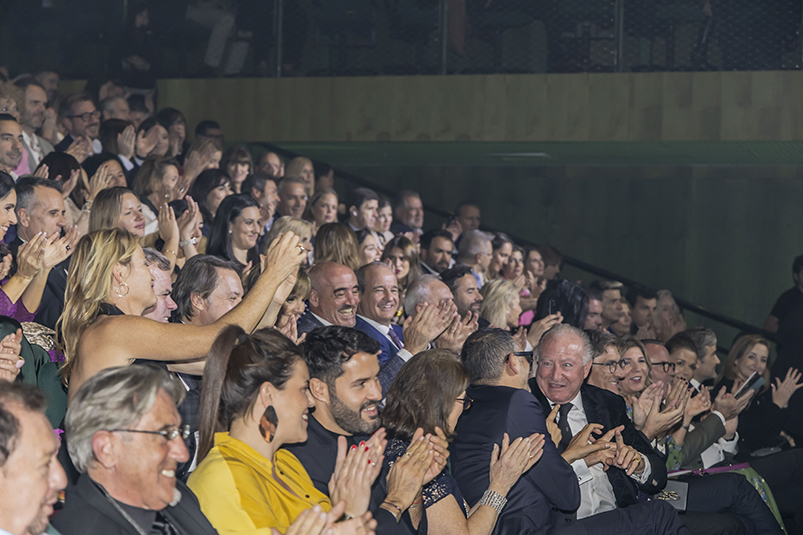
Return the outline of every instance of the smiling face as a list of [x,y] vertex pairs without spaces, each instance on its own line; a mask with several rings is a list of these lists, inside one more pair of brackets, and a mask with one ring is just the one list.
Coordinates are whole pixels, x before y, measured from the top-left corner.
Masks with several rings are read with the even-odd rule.
[[737,374],[737,378],[742,381],[746,381],[754,371],[759,375],[762,375],[766,369],[769,355],[769,351],[767,346],[763,344],[755,344],[741,357],[735,361]]
[[293,367],[293,373],[281,390],[275,388],[271,389],[272,395],[271,403],[275,410],[278,422],[274,439],[277,444],[291,444],[307,441],[307,433],[309,409],[314,406],[314,401],[309,391],[309,373],[306,363],[299,358]]
[[34,191],[34,201],[30,212],[21,209],[19,213],[20,224],[17,229],[22,238],[28,241],[37,233],[42,232],[50,236],[57,233],[61,234],[61,230],[66,224],[66,210],[63,197],[57,189],[45,186],[35,186]]
[[26,410],[15,403],[8,403],[3,406],[12,413],[19,423],[19,432],[13,450],[0,469],[0,516],[6,523],[1,527],[13,534],[41,534],[46,529],[60,490],[64,489],[67,482],[65,473],[56,456],[59,445],[51,426],[43,414]]
[[520,295],[515,295],[509,307],[507,316],[506,318],[507,326],[512,329],[516,329],[518,326],[519,318],[522,313],[522,309],[520,305]]
[[27,126],[35,130],[41,127],[44,121],[47,101],[47,95],[44,89],[36,85],[31,84],[26,87],[25,92],[25,97],[24,108],[22,116],[22,122]]
[[193,294],[192,301],[194,314],[191,320],[192,325],[203,326],[212,324],[241,302],[244,293],[240,277],[235,270],[220,268],[216,268],[218,278],[216,287],[206,300],[197,294]]
[[22,157],[23,140],[21,127],[18,122],[10,121],[0,121],[0,169],[6,172],[10,172],[19,165]]
[[229,181],[224,181],[221,185],[217,186],[208,193],[206,199],[206,203],[209,210],[210,214],[215,215],[220,204],[226,197],[232,194],[231,186]]
[[527,256],[526,263],[526,269],[532,272],[536,277],[540,277],[544,275],[544,262],[541,253],[534,249],[529,251]]
[[697,368],[694,374],[694,378],[701,383],[707,380],[716,378],[717,374],[716,368],[720,364],[720,360],[716,354],[716,344],[705,348],[706,353],[702,359],[698,360]]
[[17,224],[17,218],[15,213],[16,199],[16,192],[12,188],[0,201],[0,239],[2,239],[7,233],[9,226]]
[[328,223],[336,222],[337,216],[337,207],[338,199],[336,195],[330,194],[324,194],[319,197],[311,208],[312,217],[318,226]]
[[507,263],[512,251],[512,244],[508,243],[504,243],[500,248],[492,251],[492,256],[490,262],[489,269],[491,273],[498,273]]
[[623,354],[621,359],[624,364],[624,368],[621,379],[619,382],[619,388],[622,394],[627,397],[633,395],[637,395],[644,390],[649,374],[649,367],[645,356],[638,347],[631,347]]
[[230,234],[233,247],[238,249],[245,250],[255,247],[259,236],[260,224],[260,213],[258,207],[249,206],[244,209],[229,225]]
[[663,363],[673,363],[670,359],[669,354],[664,344],[646,343],[645,348],[652,364],[650,371],[650,376],[653,382],[661,381],[666,385],[671,383],[675,376],[675,369]]
[[539,347],[540,357],[536,370],[536,381],[543,394],[554,403],[561,404],[571,401],[579,392],[585,378],[589,373],[592,366],[591,359],[587,364],[583,364],[583,358],[585,350],[582,341],[578,336],[571,333],[567,333],[550,338]]
[[368,234],[359,246],[359,252],[361,261],[361,265],[365,265],[374,262],[380,261],[382,252],[380,248],[377,240],[372,234]]
[[371,434],[380,426],[379,404],[382,399],[382,391],[378,376],[380,369],[377,354],[357,352],[343,366],[343,374],[334,381],[334,388],[329,388],[329,409],[335,422],[346,434]]
[[365,289],[360,301],[358,312],[362,315],[382,325],[389,325],[398,309],[399,303],[399,291],[396,277],[391,269],[383,266],[367,268],[365,275]]
[[155,308],[144,316],[163,323],[168,323],[171,315],[171,312],[177,308],[177,304],[173,300],[171,296],[172,288],[172,283],[170,273],[163,271],[153,264],[150,270],[154,280],[153,290],[157,300]]
[[356,277],[353,271],[347,267],[337,264],[329,264],[319,290],[312,289],[309,301],[310,311],[332,324],[347,327],[354,327],[356,320],[356,311],[360,301],[360,297]]
[[377,219],[373,229],[375,232],[382,233],[389,231],[393,220],[392,207],[388,204],[377,210]]
[[[164,509],[174,500],[176,483],[175,472],[177,465],[188,460],[189,456],[183,440],[178,436],[172,440],[167,440],[165,436],[151,434],[115,432],[109,438],[113,448],[112,458],[114,462],[113,472],[115,481],[114,490],[106,488],[114,499],[130,506],[157,511]],[[161,389],[153,406],[132,429],[154,431],[175,429],[181,425],[181,418],[170,396]],[[90,477],[94,469],[90,465],[89,471]]]
[[128,285],[129,290],[122,299],[126,302],[133,312],[138,315],[156,305],[156,298],[153,287],[154,280],[141,247],[137,247],[127,267],[121,265],[120,275],[122,280]]
[[507,263],[502,267],[502,275],[505,279],[514,280],[523,273],[524,267],[523,256],[521,252],[516,250],[511,253]]
[[616,368],[617,372],[611,374],[608,364],[619,362],[620,357],[616,347],[611,345],[606,347],[604,353],[593,360],[594,364],[588,378],[588,383],[592,385],[609,391],[619,395],[619,379],[618,375],[621,368]]
[[233,183],[238,185],[242,183],[250,172],[250,165],[246,162],[235,162],[233,161],[228,163],[227,168],[227,173],[231,178]]
[[697,362],[698,358],[696,352],[689,349],[677,349],[672,353],[670,355],[670,361],[675,362],[675,376],[688,380],[692,379],[697,366]]
[[118,228],[128,231],[139,238],[145,237],[145,218],[142,212],[142,207],[138,198],[132,193],[125,193],[121,199],[120,217],[117,224]]
[[75,138],[86,136],[92,139],[98,138],[101,114],[96,108],[93,102],[89,101],[82,101],[73,105],[70,116],[63,119],[63,123],[65,127],[74,139]]
[[277,209],[280,215],[301,218],[306,208],[307,200],[307,195],[306,190],[303,184],[292,182],[283,182],[279,189],[279,195],[280,201]]

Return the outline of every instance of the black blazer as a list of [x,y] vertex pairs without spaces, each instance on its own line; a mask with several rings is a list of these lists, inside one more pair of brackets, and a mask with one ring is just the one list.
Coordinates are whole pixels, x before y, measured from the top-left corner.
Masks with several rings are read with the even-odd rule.
[[[67,273],[69,269],[71,257],[52,268],[47,280],[43,293],[40,308],[33,321],[55,330],[56,323],[64,308],[65,294],[67,282]],[[16,260],[19,247],[23,244],[22,240],[18,236],[9,244],[9,248],[13,254],[14,260],[9,276],[13,275],[17,270]]]
[[[588,384],[583,384],[581,391],[584,409],[588,422],[602,424],[604,433],[613,428],[624,425],[622,436],[624,443],[634,448],[644,456],[651,466],[651,479],[644,484],[638,484],[621,469],[613,467],[606,472],[615,494],[618,507],[625,507],[638,502],[637,495],[639,490],[649,494],[657,493],[665,487],[667,478],[667,470],[664,457],[656,451],[644,435],[636,429],[627,414],[625,402],[621,396]],[[545,414],[551,410],[548,400],[540,390],[534,377],[529,383],[533,393],[540,402]]]
[[299,318],[297,324],[297,332],[299,336],[303,334],[311,331],[316,328],[325,326],[316,318],[315,318],[309,310],[305,311]]
[[[64,508],[53,517],[51,524],[63,535],[138,535],[137,530],[123,518],[87,474],[82,474],[75,487],[68,489]],[[182,481],[177,481],[177,487],[182,495],[182,499],[175,507],[169,506],[162,510],[163,515],[181,534],[206,535],[216,535],[217,533],[202,512],[197,499],[190,489]]]
[[[480,500],[489,483],[489,464],[494,444],[501,444],[504,433],[508,433],[511,440],[536,433],[543,433],[548,439],[545,416],[538,401],[526,390],[500,386],[472,386],[467,389],[467,395],[474,400],[470,409],[462,414],[455,429],[456,437],[450,447],[452,472],[465,499],[471,507]],[[560,456],[551,440],[545,440],[543,457],[512,487],[507,496],[508,501],[499,518],[493,533],[503,535],[537,531],[552,525],[560,526],[567,524],[567,517],[560,511],[573,512],[580,506],[580,492],[576,476],[570,465]]]

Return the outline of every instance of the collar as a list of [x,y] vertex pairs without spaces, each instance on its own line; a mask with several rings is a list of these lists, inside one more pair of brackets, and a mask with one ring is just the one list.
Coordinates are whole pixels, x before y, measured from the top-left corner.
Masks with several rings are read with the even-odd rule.
[[693,378],[691,378],[689,382],[695,389],[695,390],[699,392],[702,386],[702,384],[700,382]]
[[383,325],[371,319],[361,315],[357,315],[360,318],[378,331],[385,336],[389,336],[389,332],[391,328],[389,325]]
[[156,511],[143,509],[124,504],[116,500],[114,500],[117,505],[127,513],[135,523],[143,529],[145,533],[150,533],[151,529],[156,518],[157,513]]
[[[578,393],[569,403],[575,408],[582,410],[583,406],[582,397],[580,390]],[[546,398],[549,404],[550,404],[550,408],[555,408],[553,407],[557,404],[548,398]]]
[[326,320],[314,313],[310,310],[310,314],[316,319],[324,326],[332,326],[332,324]]

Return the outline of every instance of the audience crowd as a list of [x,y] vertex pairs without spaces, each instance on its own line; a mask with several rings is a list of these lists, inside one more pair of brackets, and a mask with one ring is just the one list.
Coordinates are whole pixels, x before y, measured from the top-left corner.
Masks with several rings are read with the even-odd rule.
[[245,145],[224,146],[224,131],[211,119],[198,124],[190,144],[185,116],[177,109],[154,110],[116,92],[59,96],[48,72],[0,87],[0,354],[0,532],[21,535],[244,533],[307,535],[421,535],[604,534],[775,534],[803,532],[803,400],[799,356],[803,347],[803,256],[793,266],[794,287],[778,299],[765,328],[777,332],[778,357],[771,367],[772,342],[758,334],[744,333],[722,354],[711,328],[688,326],[672,294],[600,279],[584,286],[560,278],[562,255],[552,247],[523,247],[504,234],[481,230],[482,203],[461,202],[442,229],[427,224],[420,194],[405,190],[392,200],[364,187],[339,192],[333,170],[301,156],[288,161],[274,152],[254,154]]

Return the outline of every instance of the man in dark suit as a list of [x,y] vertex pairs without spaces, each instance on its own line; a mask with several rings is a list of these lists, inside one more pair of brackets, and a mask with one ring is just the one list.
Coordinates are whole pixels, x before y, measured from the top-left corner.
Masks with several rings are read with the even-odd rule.
[[360,300],[355,328],[367,334],[379,343],[380,351],[378,359],[381,367],[379,378],[384,394],[390,386],[404,363],[418,353],[425,350],[443,329],[441,322],[431,320],[428,315],[417,316],[403,328],[391,322],[399,305],[399,291],[395,274],[385,263],[375,262],[361,267],[356,273],[357,282],[360,293]]
[[[468,503],[476,503],[489,482],[489,461],[494,444],[500,443],[505,432],[513,439],[538,433],[549,436],[543,409],[538,401],[527,391],[531,354],[519,352],[510,333],[499,329],[489,329],[472,334],[465,343],[461,356],[470,376],[471,384],[466,395],[473,399],[471,409],[462,414],[456,428],[456,437],[451,447],[453,473]],[[579,521],[575,513],[581,505],[581,490],[573,466],[561,456],[551,440],[546,440],[542,457],[511,489],[507,497],[508,501],[497,522],[494,534],[499,535],[526,533],[628,533],[633,534],[666,533],[689,534],[672,507],[662,501],[645,502],[623,509],[613,509]],[[565,451],[572,451],[569,461],[581,463],[587,458],[590,465],[615,462],[611,448],[603,443],[590,445],[575,443]]]
[[176,480],[176,466],[189,458],[182,438],[184,430],[176,405],[184,397],[184,388],[164,370],[149,366],[130,366],[103,370],[84,383],[72,401],[66,417],[69,455],[81,475],[76,486],[67,491],[65,507],[53,518],[53,525],[64,535],[137,535],[143,533],[188,533],[212,535],[217,533],[204,515],[194,494],[182,483]]
[[98,138],[100,125],[101,113],[96,107],[92,99],[88,94],[83,93],[68,96],[61,105],[60,119],[67,133],[63,140],[54,147],[57,152],[66,152],[76,139],[84,139],[90,144],[87,155],[98,154],[102,151],[102,146]]
[[446,230],[434,229],[424,233],[421,237],[420,244],[420,254],[422,271],[427,274],[437,275],[443,272],[449,268],[452,261],[452,254],[454,250],[454,246],[451,233]]
[[[16,213],[18,221],[17,226],[17,237],[8,245],[15,259],[21,245],[28,242],[40,232],[48,236],[59,235],[66,224],[66,209],[58,184],[50,180],[34,177],[26,177],[17,182],[15,189],[17,197]],[[69,263],[75,242],[67,243],[66,259],[55,265],[45,267],[49,269],[40,307],[33,321],[54,329],[63,309]],[[16,265],[12,265],[12,275],[16,270]]]
[[356,322],[356,313],[360,298],[356,277],[351,269],[343,265],[332,262],[324,262],[313,266],[309,272],[311,287],[308,310],[299,318],[297,327],[298,335],[304,334],[322,326],[337,325],[348,327],[354,327]]

